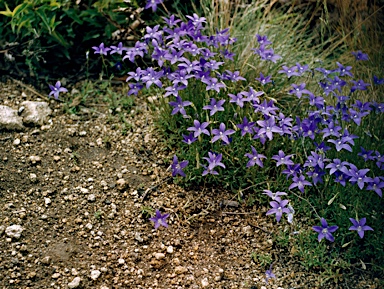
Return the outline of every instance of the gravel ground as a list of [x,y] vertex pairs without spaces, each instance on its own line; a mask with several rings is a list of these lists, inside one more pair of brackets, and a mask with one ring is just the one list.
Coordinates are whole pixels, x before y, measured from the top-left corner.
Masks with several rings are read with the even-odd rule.
[[[233,194],[212,188],[202,188],[187,191],[175,185],[164,161],[174,155],[159,145],[159,137],[154,130],[152,115],[145,100],[141,99],[125,117],[133,128],[124,136],[121,132],[121,121],[109,113],[107,107],[90,103],[87,107],[83,107],[78,115],[63,113],[62,104],[51,99],[49,103],[54,112],[48,124],[41,127],[31,127],[22,132],[0,132],[0,288],[144,288],[148,289],[173,288],[248,288],[378,288],[378,280],[371,280],[368,273],[342,276],[336,283],[331,279],[325,283],[320,272],[306,272],[289,252],[280,251],[275,245],[272,236],[278,229],[265,214],[267,207],[226,206],[222,204],[234,199]],[[0,103],[15,108],[24,100],[42,100],[23,86],[7,81],[0,84]],[[155,230],[145,211],[148,206],[170,214],[168,227]],[[277,277],[265,284],[265,271],[270,266],[252,261],[252,252],[270,255],[274,261],[273,271]],[[20,225],[23,230],[19,238],[9,238],[5,229],[12,225]]]

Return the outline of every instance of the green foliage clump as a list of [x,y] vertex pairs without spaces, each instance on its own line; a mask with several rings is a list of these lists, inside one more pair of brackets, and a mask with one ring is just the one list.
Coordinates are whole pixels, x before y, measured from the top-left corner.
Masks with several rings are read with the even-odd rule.
[[84,68],[90,47],[111,38],[113,33],[118,30],[124,30],[133,37],[135,32],[128,27],[135,21],[141,22],[137,13],[138,6],[135,1],[131,3],[121,0],[75,1],[57,0],[40,0],[36,1],[18,0],[16,1],[0,1],[0,33],[2,37],[0,41],[0,51],[6,56],[0,59],[0,70],[24,76],[34,76],[36,80],[40,76],[56,77],[59,71],[62,78],[63,73],[69,74],[80,71]]

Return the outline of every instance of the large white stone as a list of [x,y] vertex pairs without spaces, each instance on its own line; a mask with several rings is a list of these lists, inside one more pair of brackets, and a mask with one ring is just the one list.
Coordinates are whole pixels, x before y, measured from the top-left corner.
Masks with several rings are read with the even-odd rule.
[[19,116],[17,111],[7,106],[1,105],[0,106],[0,130],[23,130],[24,128],[22,120],[23,119]]
[[72,289],[73,288],[78,288],[80,284],[81,280],[81,278],[80,277],[76,277],[71,281],[73,282],[68,283],[68,288]]
[[91,279],[94,280],[98,279],[99,275],[100,277],[101,272],[98,270],[92,270],[91,273]]
[[6,235],[12,238],[19,239],[21,236],[21,234],[24,229],[19,225],[14,225],[7,227],[5,231]]
[[21,117],[23,118],[23,122],[27,125],[35,125],[35,126],[39,125],[41,126],[48,121],[49,117],[49,116],[52,112],[47,102],[46,102],[25,101],[20,104],[22,105],[24,109],[22,110]]

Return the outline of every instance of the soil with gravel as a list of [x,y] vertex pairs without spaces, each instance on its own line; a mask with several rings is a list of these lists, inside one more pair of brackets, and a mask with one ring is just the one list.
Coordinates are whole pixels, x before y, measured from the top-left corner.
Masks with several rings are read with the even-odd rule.
[[[131,111],[121,111],[132,128],[122,135],[122,122],[108,110],[108,106],[89,102],[80,108],[78,115],[65,113],[61,102],[48,100],[53,113],[48,124],[41,127],[30,127],[21,132],[7,131],[0,132],[0,288],[144,288],[148,289],[165,288],[245,288],[378,288],[378,280],[372,280],[367,272],[325,280],[320,272],[306,272],[290,251],[282,250],[274,243],[273,234],[280,230],[265,214],[268,208],[234,203],[235,195],[212,187],[186,190],[174,184],[167,162],[174,154],[162,146],[153,124],[153,115],[146,99],[137,99]],[[17,109],[23,100],[43,100],[25,87],[9,80],[0,84],[0,104]],[[148,208],[160,209],[162,213],[169,213],[168,228],[160,227],[157,231],[149,220]],[[265,271],[271,265],[253,261],[251,253],[269,255],[273,261],[273,271],[276,277],[265,284]],[[20,225],[23,229],[20,238],[10,238],[4,230],[11,225]]]

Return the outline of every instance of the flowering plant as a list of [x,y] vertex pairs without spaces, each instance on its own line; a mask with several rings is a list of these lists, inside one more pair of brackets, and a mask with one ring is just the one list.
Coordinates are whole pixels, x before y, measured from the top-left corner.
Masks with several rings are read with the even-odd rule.
[[[369,89],[374,89],[383,81],[374,76],[374,84],[354,79],[352,67],[337,62],[334,68],[315,67],[295,61],[293,66],[282,64],[283,58],[271,47],[274,43],[265,35],[256,34],[257,46],[253,50],[253,61],[266,62],[277,75],[255,71],[258,77],[253,80],[242,76],[241,71],[233,69],[236,65],[232,61],[235,54],[229,50],[237,39],[230,36],[229,29],[218,30],[213,34],[206,34],[204,27],[206,19],[195,14],[184,22],[174,16],[164,18],[165,26],[148,27],[142,41],[138,41],[134,46],[123,49],[123,60],[134,62],[138,58],[149,59],[149,66],[128,73],[128,95],[137,95],[145,90],[159,94],[160,110],[164,133],[178,135],[179,142],[173,144],[178,149],[171,166],[173,175],[180,181],[199,183],[206,182],[236,191],[241,199],[245,193],[259,193],[268,187],[265,194],[273,198],[268,215],[274,215],[279,223],[285,213],[289,223],[294,225],[294,209],[303,200],[311,204],[312,214],[321,220],[322,226],[312,226],[320,241],[324,238],[332,243],[343,232],[348,234],[348,217],[343,212],[336,217],[329,213],[334,209],[335,200],[339,195],[338,206],[349,214],[365,215],[360,221],[354,218],[352,230],[357,230],[361,238],[367,230],[379,231],[379,227],[365,225],[368,215],[379,209],[369,209],[368,199],[378,203],[382,202],[382,197],[384,161],[380,144],[372,151],[374,141],[382,142],[382,133],[368,127],[373,117],[383,119],[384,104],[371,101],[362,102],[356,98]],[[360,52],[355,52],[355,62],[370,59]],[[343,203],[352,201],[366,206],[349,205],[349,210]],[[343,224],[328,226],[329,217],[333,218],[332,223],[342,222]],[[274,80],[287,84],[276,89]],[[289,106],[284,105],[284,96],[291,101]],[[269,187],[286,191],[273,193]],[[266,200],[261,193],[257,199]],[[343,191],[342,199],[339,190]]]

